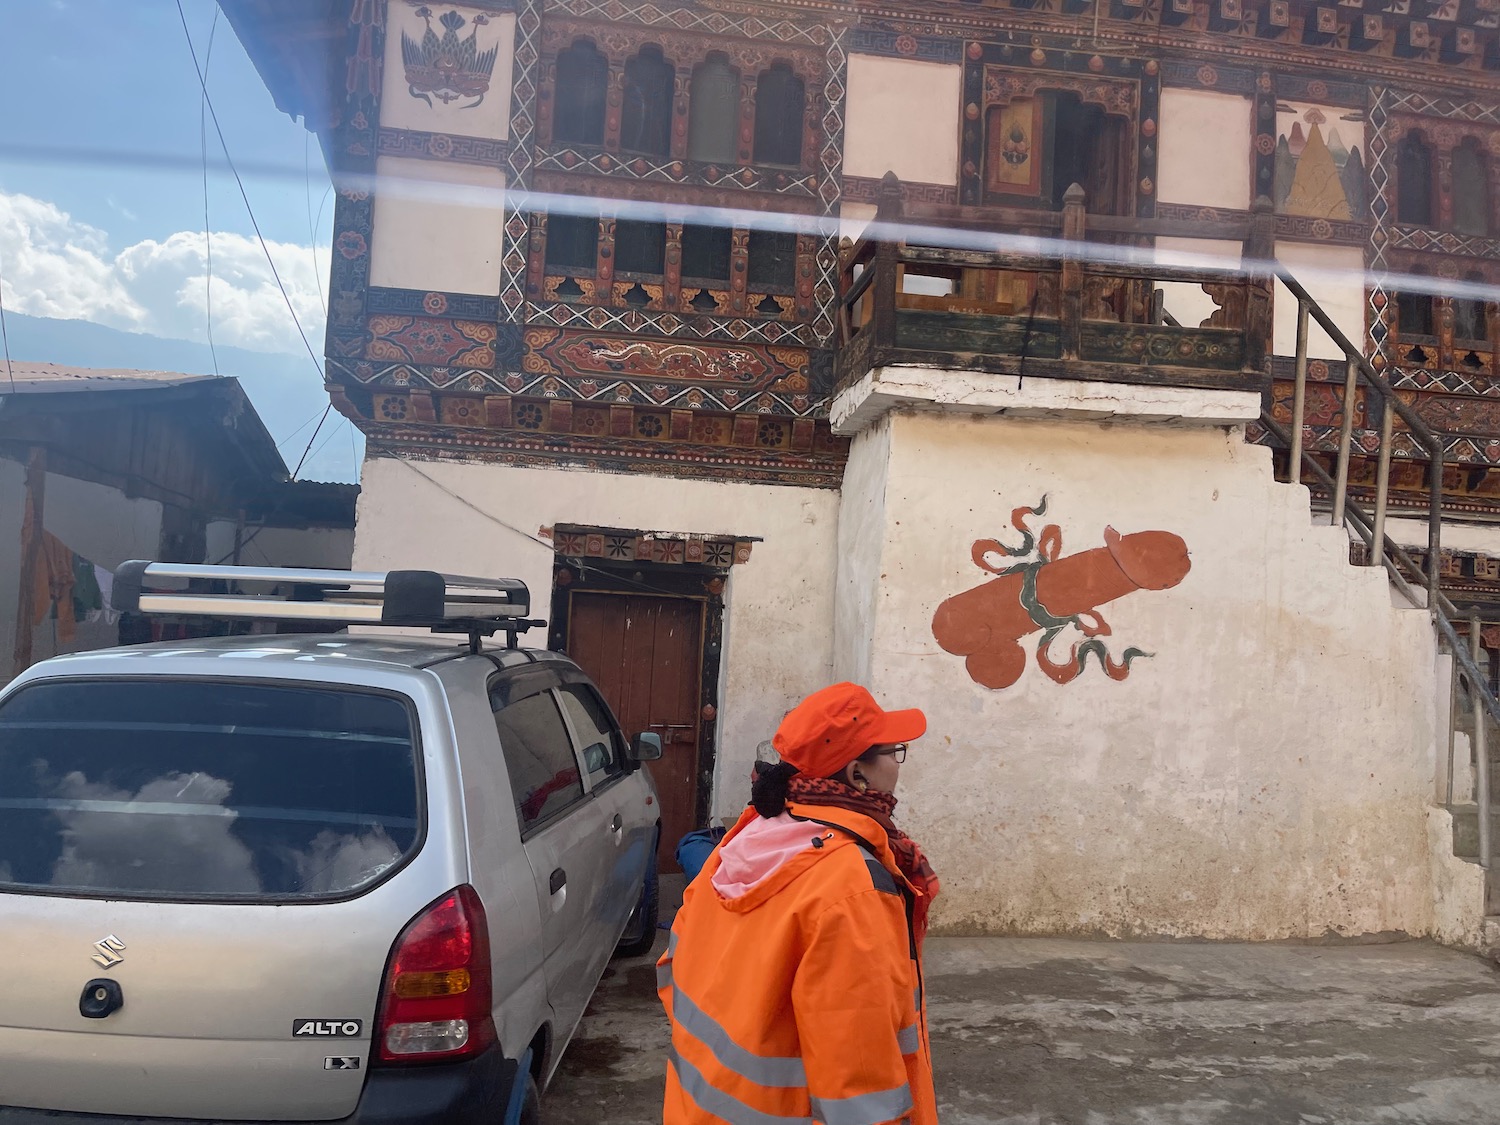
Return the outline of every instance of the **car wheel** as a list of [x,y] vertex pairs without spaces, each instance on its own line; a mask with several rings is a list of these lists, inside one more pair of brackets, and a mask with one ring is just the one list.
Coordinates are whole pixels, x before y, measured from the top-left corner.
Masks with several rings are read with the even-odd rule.
[[623,936],[615,951],[616,957],[636,957],[649,953],[655,943],[659,912],[659,884],[654,853],[651,858],[640,899],[633,911]]
[[528,1072],[525,1078],[525,1087],[517,1125],[541,1125],[540,1097],[535,1078]]

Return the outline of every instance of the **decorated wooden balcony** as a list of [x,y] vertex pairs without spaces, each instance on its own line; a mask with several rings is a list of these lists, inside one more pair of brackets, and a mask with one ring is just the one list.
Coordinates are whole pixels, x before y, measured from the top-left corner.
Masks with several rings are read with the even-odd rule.
[[[1187,222],[1087,214],[1082,187],[1069,188],[1061,212],[903,203],[900,182],[889,173],[881,184],[877,215],[865,235],[842,254],[836,377],[841,390],[881,367],[906,366],[1082,380],[1260,391],[1268,382],[1274,218],[1269,200],[1259,199],[1247,219]],[[1152,248],[1155,237],[1241,242],[1243,268],[1161,264]],[[1163,286],[1201,288],[1215,308],[1199,325],[1180,324],[1167,309]]]

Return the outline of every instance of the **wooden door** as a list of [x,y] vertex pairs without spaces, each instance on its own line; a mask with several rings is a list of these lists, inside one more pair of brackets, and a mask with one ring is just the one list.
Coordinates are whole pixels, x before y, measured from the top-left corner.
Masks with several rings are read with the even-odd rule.
[[648,764],[661,804],[662,834],[658,849],[659,870],[678,871],[673,850],[682,836],[698,827],[700,793],[705,791],[699,743],[703,648],[704,603],[696,598],[576,591],[572,593],[568,624],[567,652],[599,687],[628,736],[650,730],[662,736],[663,759]]

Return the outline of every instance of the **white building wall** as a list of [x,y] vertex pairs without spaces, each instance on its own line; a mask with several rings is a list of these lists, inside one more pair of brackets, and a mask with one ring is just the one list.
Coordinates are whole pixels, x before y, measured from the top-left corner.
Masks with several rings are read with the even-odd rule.
[[[944,883],[934,922],[949,932],[1063,933],[1269,939],[1434,930],[1434,885],[1458,882],[1472,898],[1475,871],[1434,851],[1427,824],[1435,777],[1435,653],[1431,629],[1421,611],[1395,609],[1381,573],[1348,566],[1345,533],[1311,522],[1307,491],[1274,483],[1268,450],[1245,445],[1240,430],[905,414],[890,421],[888,476],[859,461],[881,454],[882,442],[855,442],[849,475],[866,493],[883,492],[885,531],[874,610],[868,623],[840,621],[840,640],[857,633],[865,651],[835,655],[837,668],[870,667],[869,685],[887,706],[922,706],[931,726],[903,768],[901,820],[928,852]],[[1129,646],[1147,651],[1121,682],[1105,677],[1095,660],[1071,683],[1055,683],[1036,665],[1037,632],[1023,639],[1026,668],[1014,686],[995,691],[971,681],[963,659],[939,648],[931,628],[943,600],[995,580],[970,560],[975,540],[1018,541],[1010,511],[1046,498],[1046,514],[1031,525],[1058,524],[1064,557],[1100,548],[1105,530],[1174,532],[1189,548],[1191,569],[1175,589],[1137,590],[1100,608],[1113,632],[1103,638],[1117,660]],[[1070,628],[1053,651],[1060,660],[1080,635]]]
[[[354,529],[322,528],[260,528],[251,526],[245,533],[242,542],[239,563],[248,566],[275,566],[318,569],[350,569],[353,551]],[[205,561],[212,563],[233,561],[235,521],[215,521],[208,525],[206,537],[207,547]]]
[[[532,592],[533,616],[549,617],[555,552],[541,530],[565,523],[688,534],[758,537],[749,562],[732,567],[726,590],[713,816],[735,816],[748,800],[749,771],[758,743],[769,738],[785,712],[806,694],[828,683],[832,667],[833,611],[831,577],[835,572],[839,496],[828,490],[669,479],[568,470],[373,458],[364,464],[356,527],[354,569],[429,568],[458,573],[523,578]],[[545,644],[545,634],[532,634],[531,644]]]

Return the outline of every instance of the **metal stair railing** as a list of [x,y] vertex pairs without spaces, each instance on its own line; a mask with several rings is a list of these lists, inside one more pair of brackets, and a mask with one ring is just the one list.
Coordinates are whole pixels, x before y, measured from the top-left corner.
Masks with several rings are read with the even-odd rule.
[[[1277,262],[1270,269],[1298,302],[1292,417],[1289,430],[1274,419],[1268,400],[1259,421],[1271,440],[1289,452],[1288,478],[1299,484],[1305,471],[1327,490],[1332,504],[1332,524],[1350,529],[1368,546],[1368,566],[1383,566],[1396,588],[1415,606],[1429,609],[1440,641],[1453,658],[1447,773],[1447,804],[1453,804],[1454,737],[1460,689],[1468,694],[1474,719],[1475,798],[1479,811],[1479,864],[1491,868],[1490,775],[1486,741],[1486,716],[1500,723],[1500,699],[1490,689],[1479,659],[1480,638],[1478,614],[1469,618],[1469,642],[1466,646],[1454,623],[1462,615],[1439,588],[1444,450],[1440,439],[1410,405],[1401,399],[1392,387],[1284,266]],[[1333,476],[1309,453],[1304,444],[1309,322],[1315,321],[1343,353],[1346,363],[1337,460]],[[1412,445],[1425,451],[1430,466],[1427,505],[1428,540],[1424,567],[1386,534],[1391,462],[1394,449],[1394,422],[1397,417],[1404,423]],[[1354,422],[1360,391],[1380,407],[1374,510],[1369,513],[1348,496]],[[1362,441],[1361,453],[1371,452]]]

